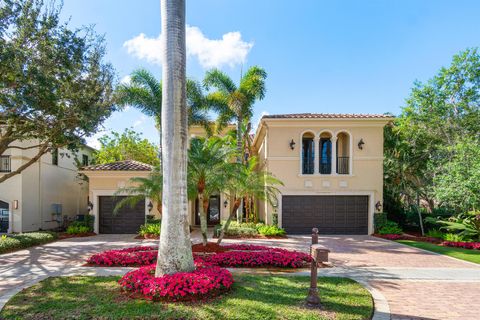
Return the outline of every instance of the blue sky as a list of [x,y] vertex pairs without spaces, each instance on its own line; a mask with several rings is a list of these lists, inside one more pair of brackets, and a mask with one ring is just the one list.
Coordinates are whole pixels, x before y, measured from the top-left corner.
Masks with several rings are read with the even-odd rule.
[[[255,105],[255,122],[263,114],[306,112],[356,113],[398,113],[415,80],[425,81],[434,75],[440,67],[449,65],[452,55],[466,48],[480,46],[480,1],[414,0],[368,0],[334,1],[312,0],[293,1],[279,0],[187,0],[187,46],[189,51],[187,70],[190,77],[200,80],[210,67],[217,66],[238,80],[241,70],[253,65],[263,66],[268,73],[266,98]],[[105,35],[108,51],[107,59],[115,66],[120,80],[136,68],[144,67],[161,77],[161,63],[158,57],[158,37],[160,33],[160,0],[64,0],[63,17],[71,19],[71,26],[94,25],[97,32]],[[95,138],[112,130],[121,131],[127,127],[132,127],[154,142],[159,142],[153,122],[134,109],[128,109],[112,116],[105,124],[105,129],[88,142],[96,147]]]

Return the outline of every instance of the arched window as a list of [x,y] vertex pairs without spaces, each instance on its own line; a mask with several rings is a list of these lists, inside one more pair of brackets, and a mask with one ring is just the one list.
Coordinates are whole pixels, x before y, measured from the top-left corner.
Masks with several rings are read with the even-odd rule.
[[331,139],[332,137],[330,133],[325,132],[320,135],[319,146],[319,174],[331,174],[332,168],[332,143]]
[[350,174],[350,136],[345,132],[341,132],[337,134],[336,149],[336,166],[337,174]]
[[313,174],[314,172],[314,134],[307,132],[302,135],[302,174]]

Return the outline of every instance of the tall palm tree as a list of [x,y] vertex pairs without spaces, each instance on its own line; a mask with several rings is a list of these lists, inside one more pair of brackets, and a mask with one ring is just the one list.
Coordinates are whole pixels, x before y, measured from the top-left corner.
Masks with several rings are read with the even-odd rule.
[[194,265],[188,223],[187,172],[188,114],[187,110],[186,81],[185,0],[161,0],[162,42],[162,77],[163,81],[162,96],[162,111],[161,115],[162,143],[163,152],[162,157],[163,170],[162,220],[157,263],[155,275],[159,276],[181,272],[188,272],[194,270]]
[[[120,84],[116,90],[117,103],[121,106],[131,106],[136,108],[149,117],[153,117],[160,135],[160,142],[162,138],[161,133],[162,92],[162,84],[150,71],[141,68],[136,70],[131,73],[129,82]],[[188,125],[202,125],[209,135],[211,132],[210,120],[208,114],[210,107],[204,94],[200,83],[191,79],[187,79],[187,97],[188,119]],[[162,156],[162,150],[160,146],[159,156],[160,160]]]
[[208,139],[196,138],[191,140],[188,155],[188,177],[189,195],[192,200],[198,199],[199,204],[198,208],[200,219],[202,237],[204,246],[207,246],[207,213],[209,205],[209,199],[211,195],[221,192],[224,186],[234,173],[232,166],[231,160],[235,154],[235,149],[231,146],[225,143],[221,138],[213,137]]
[[222,241],[225,233],[228,229],[232,219],[235,218],[236,212],[241,204],[241,200],[245,197],[250,197],[265,201],[272,205],[276,202],[277,196],[280,192],[277,186],[284,184],[270,173],[262,169],[258,169],[258,161],[256,157],[252,157],[247,160],[246,165],[235,163],[235,174],[231,175],[227,183],[224,185],[223,190],[227,192],[233,196],[233,205],[229,216],[226,222],[221,229],[221,233],[217,241],[219,245]]
[[236,121],[237,131],[237,162],[242,162],[243,146],[243,133],[242,128],[244,121],[248,122],[251,118],[253,114],[253,105],[256,100],[260,100],[264,98],[266,90],[265,80],[267,76],[265,70],[257,66],[252,66],[241,78],[238,87],[231,78],[225,73],[217,69],[213,69],[208,71],[204,79],[204,84],[207,89],[214,88],[218,91],[210,93],[207,97],[213,107],[219,114],[217,122],[219,128],[223,128],[231,121]]

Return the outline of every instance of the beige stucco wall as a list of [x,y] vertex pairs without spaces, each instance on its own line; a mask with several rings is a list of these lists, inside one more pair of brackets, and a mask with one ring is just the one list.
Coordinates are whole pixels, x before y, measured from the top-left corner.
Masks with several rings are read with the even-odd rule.
[[[151,173],[147,171],[82,171],[89,179],[89,198],[93,205],[93,209],[91,214],[95,216],[95,232],[99,232],[98,219],[98,208],[99,204],[98,199],[101,196],[110,196],[115,194],[119,188],[132,186],[130,179],[134,177],[147,177]],[[229,202],[225,208],[224,203],[226,197],[222,193],[220,197],[221,219],[225,219],[228,217],[229,207],[230,203]],[[194,201],[189,201],[188,207],[189,211],[189,221],[190,225],[195,225],[195,212]],[[153,215],[157,218],[161,217],[160,213],[157,209],[157,203],[152,200],[153,208],[149,213],[147,208],[145,214],[149,214]],[[146,205],[150,200],[151,199],[146,199]]]
[[[0,199],[10,204],[11,218],[11,232],[20,232],[35,231],[40,229],[47,230],[57,227],[58,223],[52,218],[52,203],[62,204],[62,216],[67,216],[72,219],[77,215],[87,213],[86,205],[87,199],[88,183],[80,181],[76,177],[78,172],[75,158],[85,154],[91,159],[92,150],[88,148],[82,148],[76,153],[63,149],[59,149],[58,165],[52,165],[52,155],[48,153],[42,156],[40,160],[30,166],[20,174],[13,177],[0,184]],[[10,149],[4,154],[11,156],[11,169],[15,170],[35,156],[37,149],[22,150],[18,149]],[[38,142],[32,141],[17,142],[15,145],[23,147],[34,146]],[[18,208],[14,210],[13,203],[16,199],[18,203]]]
[[[382,201],[383,195],[383,128],[388,120],[366,120],[362,119],[352,120],[327,120],[319,119],[311,120],[281,119],[264,119],[261,123],[255,140],[255,144],[260,161],[265,168],[283,182],[284,186],[279,188],[283,195],[364,195],[370,196],[369,223],[369,232],[373,232],[373,222],[374,204]],[[315,142],[318,146],[318,139],[322,132],[328,132],[335,138],[339,132],[346,132],[349,136],[351,143],[346,149],[350,156],[350,174],[335,174],[323,175],[318,173],[318,164],[314,174],[302,174],[301,165],[302,135],[307,132],[311,132],[316,137]],[[264,203],[259,203],[260,213],[267,223],[272,223],[272,214],[276,209],[279,214],[279,222],[281,226],[281,196],[279,196],[278,207],[273,208]],[[361,138],[365,143],[361,151],[357,145]],[[317,146],[315,154],[315,163],[318,163],[319,148]],[[289,143],[292,139],[296,143],[294,150],[291,150]]]

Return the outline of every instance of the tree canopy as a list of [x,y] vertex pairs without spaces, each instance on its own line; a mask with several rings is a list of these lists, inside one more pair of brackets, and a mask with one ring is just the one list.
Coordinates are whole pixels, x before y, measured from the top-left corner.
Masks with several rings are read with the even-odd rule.
[[0,156],[12,148],[23,149],[17,142],[29,140],[35,143],[27,148],[37,150],[37,155],[17,169],[1,177],[1,182],[19,173],[35,162],[44,154],[56,148],[66,147],[74,150],[89,136],[93,134],[114,109],[113,90],[115,75],[112,66],[104,61],[105,45],[103,38],[97,35],[92,28],[70,29],[67,23],[62,23],[59,18],[61,7],[50,3],[46,5],[42,0],[3,0],[0,10]]
[[465,211],[480,205],[479,198],[471,195],[478,189],[472,182],[479,175],[480,121],[480,56],[477,49],[468,49],[454,56],[450,66],[440,69],[437,75],[425,83],[416,82],[400,115],[393,124],[385,128],[385,202],[386,210],[396,211],[395,207],[406,207],[420,201],[430,212],[437,207],[443,207],[458,211]]
[[128,128],[122,133],[112,132],[111,135],[105,135],[98,139],[101,145],[100,149],[94,155],[94,162],[98,164],[127,160],[134,160],[155,166],[159,166],[158,148],[148,140],[144,138],[142,138],[140,134]]

